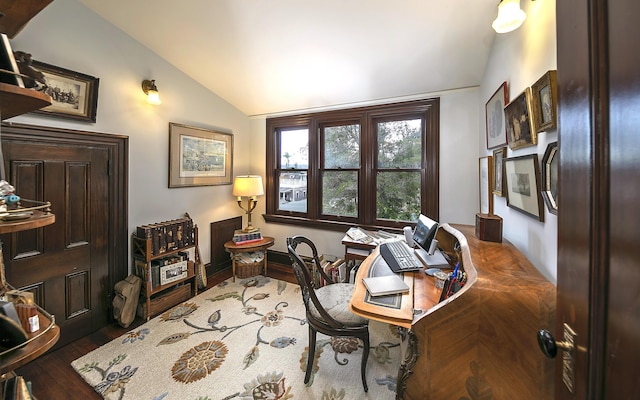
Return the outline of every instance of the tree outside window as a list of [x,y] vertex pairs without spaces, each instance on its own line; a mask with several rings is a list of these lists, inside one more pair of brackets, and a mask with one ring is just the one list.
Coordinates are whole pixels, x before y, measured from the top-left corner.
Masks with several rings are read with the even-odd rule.
[[269,222],[300,224],[328,229],[343,230],[350,225],[358,225],[366,228],[399,229],[416,220],[421,213],[438,220],[439,98],[419,101],[270,119],[267,120],[267,212],[264,218]]

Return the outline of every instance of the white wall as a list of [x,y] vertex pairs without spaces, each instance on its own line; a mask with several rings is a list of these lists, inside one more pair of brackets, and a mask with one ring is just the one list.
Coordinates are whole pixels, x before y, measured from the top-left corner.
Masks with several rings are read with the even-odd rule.
[[[188,211],[200,228],[200,243],[203,260],[209,262],[209,223],[242,214],[231,194],[231,186],[168,189],[168,123],[174,122],[234,133],[234,175],[249,173],[265,174],[265,118],[250,119],[222,99],[206,89],[76,1],[77,0],[54,1],[37,15],[12,42],[14,49],[32,53],[34,59],[101,78],[96,123],[84,123],[29,114],[9,120],[30,124],[126,135],[130,141],[129,190],[129,231],[142,224],[177,218]],[[484,103],[504,80],[508,81],[511,98],[532,84],[546,71],[555,68],[555,2],[547,1],[521,2],[528,15],[526,23],[519,30],[496,37],[482,84],[479,88],[424,94],[423,98],[439,96],[441,100],[440,133],[440,218],[441,222],[473,224],[478,207],[477,161],[479,156],[489,155],[484,142]],[[504,220],[504,237],[514,243],[548,278],[555,282],[557,243],[557,217],[545,211],[545,223],[540,223],[507,207],[503,198],[496,198],[494,209]],[[321,252],[338,255],[343,253],[340,233],[265,223],[260,214],[264,213],[264,199],[260,199],[253,223],[265,233],[276,238],[275,250],[285,251],[284,239],[293,234],[305,234],[316,242]],[[147,105],[140,87],[142,79],[156,79],[163,102],[160,106]],[[507,153],[513,156],[537,152],[541,158],[548,143],[557,140],[556,131],[539,134],[539,145]]]
[[[531,86],[546,72],[557,68],[556,49],[555,0],[520,2],[528,17],[518,30],[504,34],[498,34],[495,39],[480,89],[480,134],[478,138],[480,156],[491,155],[493,151],[486,148],[485,131],[484,105],[504,80],[508,83],[510,101]],[[517,247],[536,267],[548,279],[555,284],[557,275],[557,216],[549,213],[545,205],[544,222],[540,222],[507,206],[505,197],[494,196],[494,213],[503,218],[503,236]],[[546,132],[538,133],[538,145],[513,150],[507,149],[507,158],[537,153],[540,164],[548,144],[558,140],[557,129]]]
[[[77,122],[31,114],[14,118],[9,121],[123,135],[129,136],[129,231],[133,232],[138,225],[179,218],[188,212],[200,229],[199,242],[203,260],[208,263],[210,256],[210,222],[240,215],[240,210],[231,197],[231,185],[168,189],[168,124],[174,122],[234,133],[234,174],[240,174],[248,172],[250,158],[248,153],[250,122],[247,116],[188,77],[75,0],[53,1],[35,17],[11,42],[13,49],[29,52],[37,60],[100,78],[96,123]],[[147,104],[141,86],[142,79],[156,79],[162,102],[158,107]]]
[[[479,134],[477,123],[479,116],[479,88],[471,88],[402,99],[392,99],[395,101],[422,98],[440,97],[440,221],[450,223],[474,224],[475,214],[479,210],[478,189],[478,161],[475,139]],[[253,225],[260,228],[264,234],[276,238],[274,250],[286,252],[286,237],[294,235],[305,235],[315,242],[319,252],[339,256],[344,255],[344,248],[341,244],[343,233],[272,223],[267,224],[261,216],[265,211],[265,201],[260,201],[254,213]],[[265,177],[266,151],[265,145],[266,131],[266,118],[253,118],[251,122],[251,137],[262,139],[253,141],[251,151],[255,157],[252,161],[252,173],[258,173]],[[369,105],[371,104],[359,104],[353,106]]]

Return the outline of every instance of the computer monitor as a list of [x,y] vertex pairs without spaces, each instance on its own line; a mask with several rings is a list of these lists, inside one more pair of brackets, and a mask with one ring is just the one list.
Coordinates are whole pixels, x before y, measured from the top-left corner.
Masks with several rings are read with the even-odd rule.
[[[413,238],[418,247],[415,251],[416,256],[426,265],[433,268],[451,268],[446,258],[437,247],[437,242],[435,238],[439,225],[437,222],[421,214],[420,216],[415,229]],[[432,244],[434,245],[432,250]]]
[[435,238],[438,227],[438,223],[426,216],[421,214],[419,217],[413,236],[413,240],[418,246],[427,252],[429,252],[430,247],[433,240]]

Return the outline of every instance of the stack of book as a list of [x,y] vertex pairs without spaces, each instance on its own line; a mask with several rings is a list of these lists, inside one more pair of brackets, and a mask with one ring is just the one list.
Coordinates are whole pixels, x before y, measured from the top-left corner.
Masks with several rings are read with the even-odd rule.
[[137,238],[145,238],[151,240],[151,255],[154,256],[195,244],[194,227],[193,221],[188,217],[178,219],[140,226],[137,227],[136,234]]
[[[346,270],[346,265],[343,259],[337,258],[334,256],[323,255],[319,259],[320,263],[320,267],[331,279],[335,283],[340,282],[344,282]],[[322,277],[319,273],[314,271],[313,277],[316,287],[324,286],[326,283]]]
[[235,244],[245,244],[262,240],[262,236],[260,230],[256,230],[251,232],[245,232],[241,230],[236,230],[232,239]]

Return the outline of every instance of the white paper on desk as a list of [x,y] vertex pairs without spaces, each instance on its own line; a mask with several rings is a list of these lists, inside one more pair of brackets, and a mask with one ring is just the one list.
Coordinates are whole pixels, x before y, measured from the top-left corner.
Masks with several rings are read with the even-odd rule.
[[353,240],[359,242],[365,243],[370,243],[374,239],[366,233],[366,232],[361,229],[356,227],[351,227],[346,233],[347,236]]

